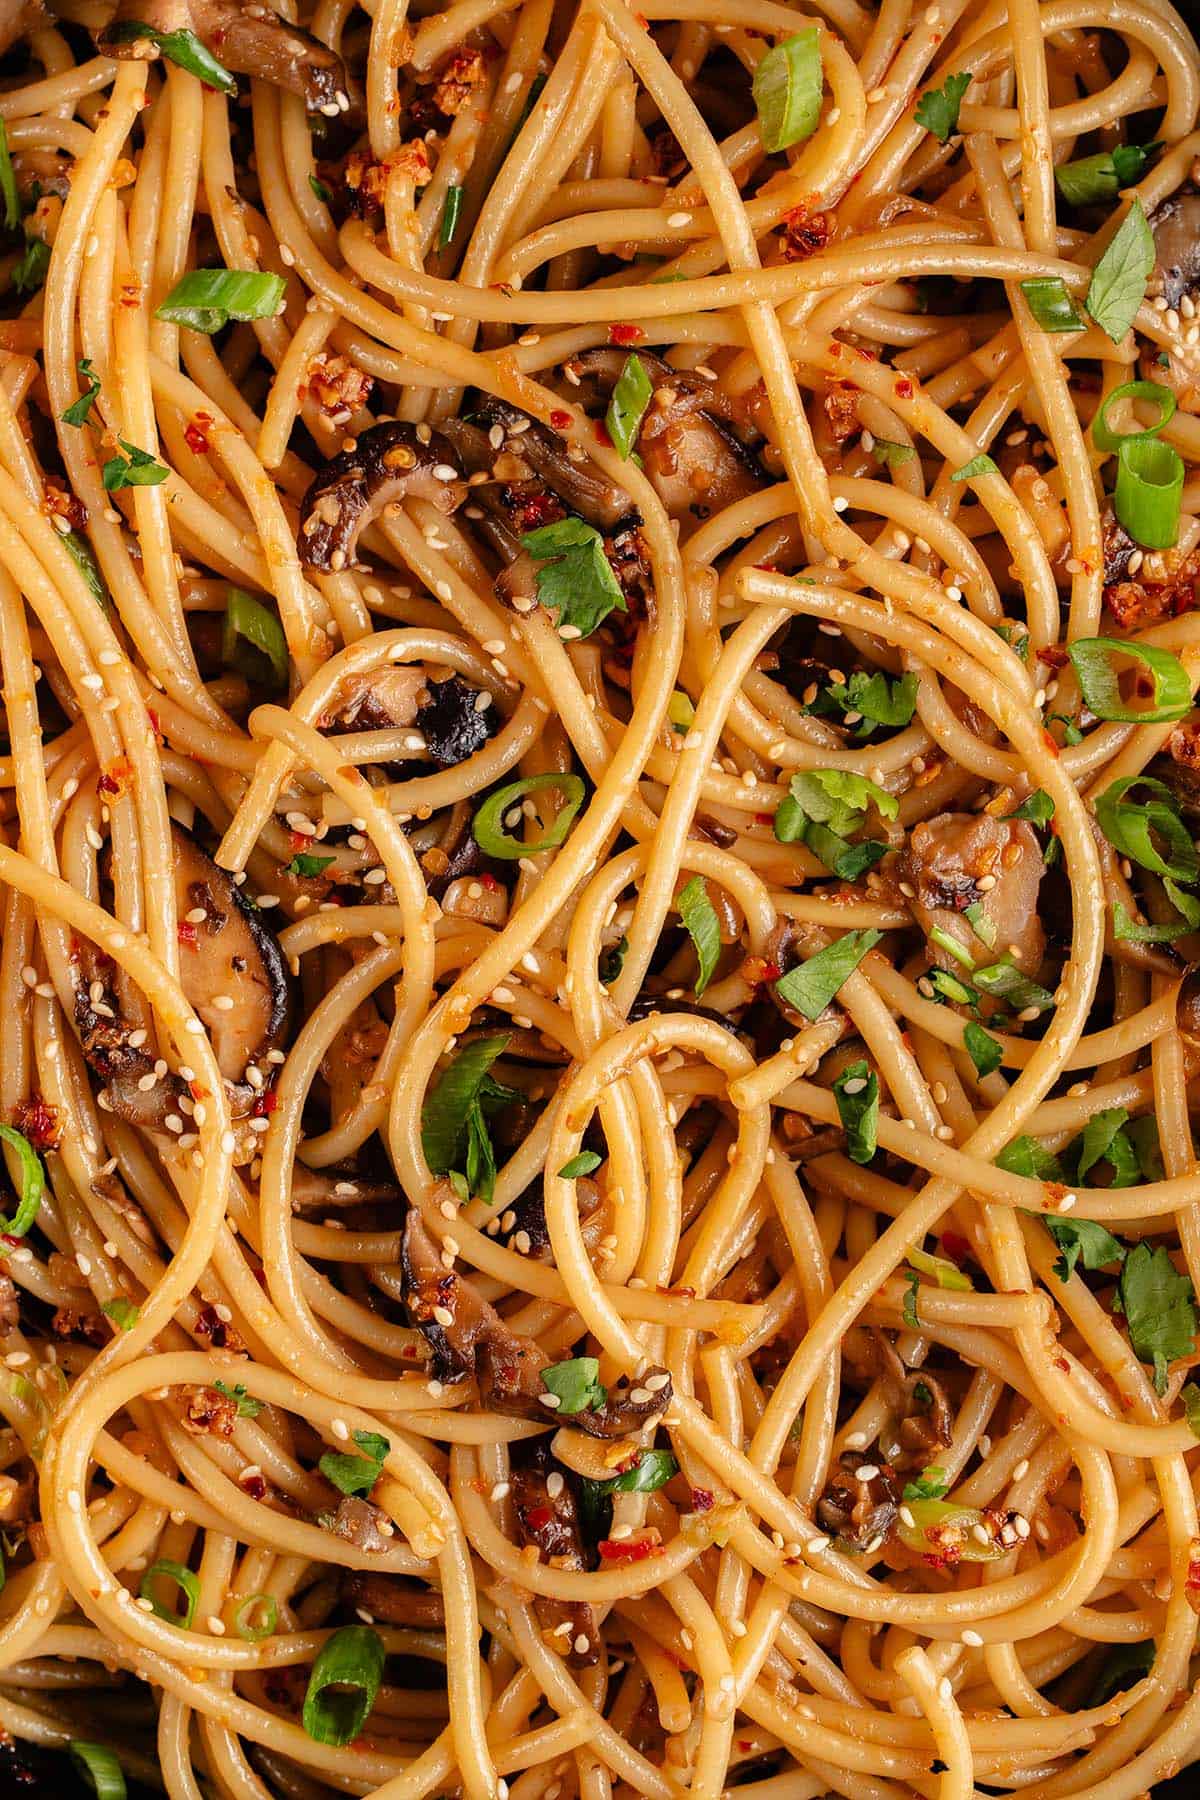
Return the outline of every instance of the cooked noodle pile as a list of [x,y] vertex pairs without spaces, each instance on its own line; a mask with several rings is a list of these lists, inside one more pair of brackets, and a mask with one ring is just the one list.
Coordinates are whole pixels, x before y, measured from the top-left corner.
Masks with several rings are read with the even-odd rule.
[[774,0],[321,1],[311,14],[223,0],[7,0],[0,8],[0,670],[0,1140],[0,1543],[0,1785],[67,1745],[103,1800],[146,1782],[181,1800],[625,1799],[1140,1796],[1197,1754],[1200,1190],[1189,1112],[1200,1061],[1200,610],[1200,55],[1167,0],[824,0],[810,17]]

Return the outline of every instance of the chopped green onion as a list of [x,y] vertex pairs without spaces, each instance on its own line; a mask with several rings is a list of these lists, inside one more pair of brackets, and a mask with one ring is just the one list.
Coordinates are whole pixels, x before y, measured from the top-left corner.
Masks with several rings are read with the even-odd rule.
[[311,173],[308,177],[308,183],[312,192],[318,200],[327,205],[331,199],[331,194],[328,186]]
[[1134,320],[1145,294],[1147,281],[1154,266],[1156,254],[1153,235],[1139,199],[1135,196],[1128,211],[1094,269],[1085,302],[1087,311],[1115,344],[1121,342]]
[[[1005,1546],[989,1531],[987,1517],[977,1509],[954,1504],[943,1500],[914,1498],[904,1504],[912,1521],[910,1525],[901,1514],[897,1535],[908,1548],[919,1554],[938,1558],[940,1566],[952,1567],[960,1561],[979,1563],[993,1561],[1006,1554]],[[977,1527],[982,1535],[976,1536]]]
[[16,1211],[11,1221],[0,1215],[0,1234],[10,1237],[24,1237],[36,1220],[44,1191],[44,1173],[42,1164],[28,1139],[17,1129],[6,1124],[0,1124],[0,1139],[16,1152],[20,1166],[21,1178],[20,1194]]
[[[227,666],[236,667],[252,681],[262,682],[268,668],[272,683],[279,688],[287,688],[289,661],[286,639],[279,618],[252,595],[237,587],[231,587],[228,592],[222,635],[222,660]],[[249,647],[251,658],[245,658],[241,648],[242,643]]]
[[[1095,801],[1095,813],[1103,833],[1116,850],[1152,873],[1183,883],[1191,883],[1200,872],[1200,862],[1193,839],[1180,818],[1174,796],[1164,783],[1143,774],[1118,778]],[[1148,790],[1151,797],[1138,803],[1124,798],[1134,786]],[[1158,846],[1150,833],[1156,833],[1164,848]]]
[[948,1259],[914,1248],[908,1251],[908,1260],[911,1265],[934,1280],[939,1288],[954,1291],[973,1291],[974,1283],[957,1265]]
[[704,880],[694,875],[677,895],[676,901],[683,923],[689,934],[696,952],[699,970],[694,990],[696,998],[700,998],[711,979],[721,952],[720,928],[716,912],[709,898]]
[[[156,1616],[183,1629],[191,1629],[200,1596],[200,1584],[197,1575],[179,1562],[164,1559],[154,1563],[143,1576],[139,1591],[141,1598],[147,1600]],[[176,1613],[161,1602],[156,1592],[155,1583],[161,1577],[174,1582],[185,1599],[182,1613]]]
[[114,1751],[106,1746],[82,1740],[71,1740],[67,1745],[71,1758],[90,1781],[98,1800],[126,1800],[127,1788],[121,1765]]
[[997,936],[996,926],[988,917],[981,902],[973,902],[963,909],[963,917],[967,919],[971,926],[974,934],[987,948],[992,948],[995,944]]
[[61,542],[79,570],[92,596],[101,607],[108,611],[108,596],[103,580],[87,539],[73,530],[61,535]]
[[457,229],[465,192],[464,186],[459,185],[450,185],[446,192],[441,218],[438,245],[439,250],[444,250],[451,245]]
[[[1153,437],[1167,425],[1175,413],[1177,404],[1175,394],[1164,385],[1146,380],[1134,380],[1120,385],[1107,395],[1092,421],[1092,438],[1097,448],[1110,451],[1117,450],[1125,443],[1140,438]],[[1115,430],[1109,423],[1108,416],[1111,407],[1123,399],[1140,400],[1156,405],[1159,410],[1159,417],[1153,425],[1126,433]]]
[[1085,323],[1078,313],[1063,281],[1057,277],[1044,277],[1024,280],[1019,283],[1034,320],[1041,330],[1048,333],[1077,332],[1085,329]]
[[1146,433],[1121,443],[1118,454],[1117,478],[1114,494],[1114,508],[1118,521],[1138,544],[1152,550],[1171,548],[1178,542],[1185,466],[1175,448]]
[[974,960],[964,947],[949,933],[942,927],[935,925],[929,931],[930,941],[952,957],[968,970],[974,970]]
[[981,453],[952,473],[951,478],[952,482],[960,482],[977,478],[986,474],[999,472],[996,463],[987,453]]
[[110,493],[130,487],[157,486],[166,480],[169,472],[152,454],[120,438],[117,442],[126,455],[113,457],[103,464],[101,472],[103,488]]
[[608,433],[622,460],[628,460],[635,446],[641,423],[653,393],[653,386],[642,362],[636,353],[631,353],[627,358],[611,395],[605,422]]
[[548,1366],[541,1371],[541,1378],[547,1391],[558,1398],[559,1404],[556,1410],[561,1415],[573,1415],[585,1410],[593,1410],[604,1405],[607,1398],[607,1390],[599,1381],[599,1360],[593,1357],[578,1357]]
[[682,734],[686,734],[695,718],[695,708],[689,696],[680,689],[675,689],[670,698],[667,709],[667,717],[673,727]]
[[879,930],[870,929],[847,932],[803,963],[784,974],[775,984],[775,991],[781,999],[811,1020],[815,1020],[832,1000],[848,977],[883,935]]
[[35,292],[43,286],[47,274],[51,253],[50,245],[41,237],[27,233],[23,251],[13,270],[12,279],[16,292],[23,294]]
[[978,992],[949,971],[938,969],[930,969],[927,978],[934,989],[936,997],[941,1001],[953,1004],[975,1006],[979,998]]
[[[1099,719],[1143,724],[1165,722],[1183,717],[1191,709],[1191,685],[1185,667],[1172,652],[1157,646],[1106,637],[1079,638],[1067,649],[1088,709]],[[1154,698],[1152,707],[1140,709],[1125,705],[1111,658],[1122,655],[1142,664],[1151,674]]]
[[386,1653],[379,1633],[365,1625],[348,1625],[335,1632],[325,1643],[313,1664],[303,1704],[302,1721],[305,1732],[315,1742],[340,1747],[350,1744],[360,1733],[374,1705],[383,1677]]
[[788,37],[765,54],[755,70],[752,88],[763,144],[768,153],[777,153],[812,135],[819,121],[823,83],[823,74],[819,28],[810,27]]
[[136,1325],[140,1316],[140,1308],[127,1298],[119,1296],[111,1300],[102,1303],[101,1310],[120,1330],[129,1331]]
[[1032,1009],[1042,1013],[1054,1005],[1053,995],[1039,984],[1024,976],[1007,956],[993,965],[975,970],[975,981],[983,992],[995,998],[1003,999],[1019,1013]]
[[917,1308],[917,1301],[920,1285],[920,1278],[916,1269],[909,1269],[902,1272],[907,1288],[903,1298],[902,1313],[904,1324],[911,1330],[919,1330],[921,1323]]
[[[278,1619],[278,1605],[275,1597],[267,1593],[256,1593],[243,1600],[236,1609],[234,1616],[234,1627],[238,1635],[245,1641],[258,1642],[275,1633]],[[259,1623],[253,1623],[253,1614],[261,1608],[262,1617]]]
[[880,1094],[878,1077],[864,1059],[846,1066],[834,1081],[833,1088],[841,1124],[847,1135],[847,1153],[852,1162],[868,1164],[876,1153]]
[[111,44],[146,40],[158,48],[162,55],[186,72],[194,75],[206,85],[231,95],[237,92],[236,79],[216,60],[193,31],[182,29],[167,33],[153,29],[141,21],[125,20],[110,25],[103,34],[104,43]]
[[[520,779],[493,792],[477,811],[471,828],[476,841],[485,853],[498,859],[517,860],[559,847],[565,840],[584,800],[585,788],[582,778],[572,774],[554,772]],[[528,795],[548,788],[560,788],[565,796],[565,803],[543,837],[530,844],[510,836],[504,828],[504,816],[508,809]]]
[[0,197],[3,201],[5,227],[10,230],[16,230],[21,221],[21,210],[14,169],[11,159],[5,123],[0,118]]
[[573,1179],[583,1176],[590,1176],[601,1165],[602,1159],[600,1155],[591,1151],[583,1151],[570,1159],[558,1171],[559,1178]]
[[222,269],[195,269],[184,275],[154,312],[157,318],[206,335],[212,335],[232,320],[244,322],[277,316],[286,287],[284,278],[276,274]]

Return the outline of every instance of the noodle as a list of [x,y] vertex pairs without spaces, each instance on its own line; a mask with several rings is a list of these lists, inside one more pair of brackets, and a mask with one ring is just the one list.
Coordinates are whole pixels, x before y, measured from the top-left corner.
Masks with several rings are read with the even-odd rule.
[[898,1800],[1019,1791],[1038,1800],[1134,1800],[1199,1757],[1200,1222],[1193,1124],[1200,1093],[1200,51],[1167,0],[821,0],[809,16],[775,0],[466,0],[262,7],[235,0],[32,0],[0,7],[0,661],[6,734],[0,765],[0,1782],[61,1781],[69,1747],[105,1800],[141,1783],[178,1800],[630,1800]]

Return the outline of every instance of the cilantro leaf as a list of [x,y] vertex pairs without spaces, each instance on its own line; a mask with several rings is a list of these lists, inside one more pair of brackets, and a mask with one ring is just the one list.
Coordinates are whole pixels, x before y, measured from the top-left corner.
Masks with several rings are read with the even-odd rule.
[[166,480],[169,471],[149,453],[122,439],[118,439],[121,449],[127,453],[125,457],[117,456],[105,462],[101,470],[103,488],[110,493],[133,486],[156,486]]
[[956,483],[976,478],[989,473],[998,473],[998,467],[994,460],[987,453],[980,453],[952,473],[951,481]]
[[695,949],[699,967],[699,971],[694,990],[696,998],[700,998],[712,977],[721,952],[720,928],[716,912],[709,898],[703,877],[693,876],[676,897],[676,904]]
[[1065,1171],[1057,1156],[1033,1137],[1022,1135],[1012,1140],[994,1159],[995,1166],[1011,1173],[1043,1181],[1065,1182]]
[[1094,269],[1085,302],[1088,313],[1114,343],[1120,343],[1132,324],[1145,295],[1147,281],[1154,266],[1156,254],[1153,235],[1139,198],[1135,197],[1127,213]]
[[21,210],[15,175],[9,148],[5,123],[0,119],[0,196],[3,200],[5,228],[15,230],[21,222]]
[[999,1068],[1003,1060],[1003,1049],[999,1042],[973,1020],[964,1025],[963,1038],[964,1045],[978,1074],[982,1079]]
[[18,294],[32,293],[43,286],[47,273],[51,253],[49,244],[39,237],[27,235],[23,252],[13,270],[13,285]]
[[857,738],[867,738],[878,725],[901,727],[910,723],[915,710],[917,687],[917,675],[908,673],[893,681],[880,670],[868,676],[864,671],[855,671],[845,683],[831,684],[820,691],[807,710],[822,716],[847,715],[847,723],[855,725]]
[[1169,1363],[1192,1353],[1197,1326],[1191,1279],[1177,1272],[1166,1248],[1152,1248],[1144,1242],[1136,1245],[1127,1255],[1122,1270],[1119,1289],[1119,1303],[1128,1323],[1131,1345],[1141,1361],[1154,1364],[1154,1385],[1160,1396],[1165,1390]]
[[960,107],[972,79],[970,71],[949,75],[941,88],[928,90],[918,101],[915,111],[915,121],[944,144],[957,131]]
[[390,1449],[389,1441],[379,1433],[355,1431],[352,1437],[364,1455],[329,1452],[321,1456],[318,1466],[322,1474],[344,1495],[364,1495],[370,1492],[381,1475],[383,1463]]
[[245,1384],[239,1383],[232,1387],[218,1379],[212,1383],[213,1388],[220,1394],[236,1403],[238,1417],[256,1418],[262,1409],[262,1402],[248,1394]]
[[1125,1108],[1107,1108],[1098,1112],[1090,1119],[1082,1135],[1076,1178],[1080,1183],[1096,1163],[1107,1160],[1116,1173],[1112,1186],[1126,1186],[1137,1180],[1138,1170],[1135,1154],[1123,1130],[1129,1116]]
[[558,1174],[562,1179],[570,1179],[590,1175],[600,1166],[603,1159],[599,1154],[591,1151],[583,1151],[572,1158],[559,1169]]
[[1189,1382],[1183,1388],[1180,1396],[1184,1406],[1186,1421],[1194,1437],[1200,1439],[1200,1387],[1193,1382]]
[[789,971],[775,983],[775,991],[787,1004],[814,1021],[831,1001],[871,948],[881,939],[882,932],[870,930],[850,931],[817,953],[806,962]]
[[626,601],[606,555],[600,532],[580,519],[571,516],[522,536],[521,547],[538,562],[535,577],[539,605],[556,613],[556,629],[573,637],[588,637],[612,610],[627,611]]
[[1040,826],[1047,824],[1055,813],[1055,803],[1044,790],[1038,789],[1031,793],[1014,811],[1002,817],[1009,820],[1024,820]]
[[1153,1667],[1157,1647],[1152,1639],[1140,1642],[1120,1645],[1107,1656],[1097,1681],[1088,1699],[1088,1705],[1093,1707],[1101,1705],[1118,1693],[1133,1685]]
[[465,1171],[469,1192],[490,1203],[494,1191],[495,1165],[487,1123],[487,1114],[516,1096],[514,1092],[491,1079],[488,1070],[510,1041],[508,1034],[474,1041],[455,1057],[427,1098],[422,1113],[422,1144],[426,1160],[434,1174],[448,1175],[453,1171]]
[[78,373],[86,384],[86,389],[60,416],[62,422],[77,427],[85,426],[94,403],[101,391],[101,383],[90,360],[85,357],[79,360],[77,364]]
[[1066,1283],[1079,1261],[1086,1270],[1098,1270],[1124,1261],[1127,1248],[1098,1222],[1059,1215],[1039,1215],[1042,1223],[1057,1245],[1061,1253],[1054,1266],[1055,1273],[1062,1282]]
[[321,875],[325,869],[336,861],[335,856],[321,856],[305,853],[298,853],[285,867],[283,873],[300,878],[313,878]]

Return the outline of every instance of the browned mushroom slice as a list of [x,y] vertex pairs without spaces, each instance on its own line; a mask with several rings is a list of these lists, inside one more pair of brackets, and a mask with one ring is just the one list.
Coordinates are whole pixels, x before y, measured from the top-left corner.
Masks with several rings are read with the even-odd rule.
[[664,1413],[671,1402],[673,1391],[670,1374],[661,1367],[650,1367],[632,1383],[624,1377],[607,1390],[606,1400],[599,1408],[582,1411],[571,1416],[574,1427],[594,1437],[612,1440],[637,1432]]
[[327,572],[340,570],[353,560],[359,534],[388,505],[410,496],[426,500],[448,515],[462,502],[466,488],[450,443],[438,433],[419,434],[418,427],[403,421],[391,421],[370,428],[360,435],[354,447],[331,459],[309,487],[301,507],[299,547],[302,562],[309,568]]
[[[281,951],[259,912],[243,899],[235,883],[177,823],[172,828],[176,906],[179,924],[181,986],[207,1031],[236,1117],[248,1112],[268,1072],[260,1068],[261,1082],[253,1086],[246,1078],[285,1038],[290,1005],[290,987]],[[158,1073],[141,1034],[122,1020],[115,990],[104,975],[81,979],[75,998],[75,1023],[87,1060],[106,1083],[110,1108],[129,1122],[146,1129],[162,1129],[171,1115],[191,1110],[186,1087],[175,1075]],[[89,972],[104,965],[91,962]]]
[[339,1503],[336,1512],[328,1522],[330,1531],[362,1551],[373,1554],[381,1553],[392,1547],[393,1528],[387,1514],[368,1500],[358,1496],[343,1496]]
[[406,1306],[413,1325],[423,1333],[433,1352],[435,1377],[450,1382],[477,1375],[484,1405],[516,1416],[548,1420],[547,1410],[539,1404],[545,1391],[539,1375],[548,1360],[534,1342],[510,1331],[498,1313],[479,1295],[470,1282],[446,1267],[416,1208],[409,1211],[401,1244],[401,1268]]
[[[533,481],[551,489],[569,511],[575,512],[605,533],[629,529],[641,522],[628,493],[589,460],[574,460],[564,439],[520,410],[493,396],[483,396],[472,409],[472,420],[486,446],[486,456],[476,450],[475,469],[483,468],[499,482],[518,486]],[[520,522],[517,529],[525,532],[552,521],[555,515],[543,513]],[[466,444],[466,433],[458,433],[455,440]]]
[[1171,196],[1152,215],[1149,221],[1153,235],[1156,259],[1150,280],[1150,291],[1161,293],[1170,308],[1176,308],[1185,294],[1193,293],[1200,284],[1200,193],[1183,191]]
[[429,684],[426,699],[416,714],[415,727],[424,739],[426,752],[433,762],[443,768],[454,766],[481,750],[498,728],[499,721],[495,705],[487,698],[480,704],[484,691],[473,687],[456,674],[447,679]]
[[423,699],[428,692],[426,671],[421,664],[389,664],[379,668],[346,676],[340,683],[321,720],[321,728],[333,735],[406,726],[414,723]]
[[[671,515],[702,518],[763,488],[767,478],[753,453],[732,428],[715,384],[693,373],[674,369],[654,354],[639,350],[637,354],[655,390],[640,425],[637,447],[647,474]],[[598,347],[575,358],[573,369],[607,398],[627,361],[625,352]]]
[[[912,904],[918,923],[928,938],[935,929],[956,941],[975,962],[986,945],[993,945],[996,957],[1009,953],[1023,974],[1036,977],[1045,949],[1045,933],[1037,913],[1038,889],[1046,866],[1035,832],[1025,821],[996,819],[987,814],[945,814],[916,824],[902,853],[902,874],[915,891]],[[958,971],[962,964],[933,941],[932,952],[939,966]],[[978,933],[963,915],[968,906],[981,908],[976,921],[984,928]]]
[[[157,55],[156,38],[180,31],[192,32],[228,71],[256,76],[301,97],[307,110],[333,118],[351,110],[350,85],[342,58],[306,31],[287,23],[267,7],[245,5],[239,0],[120,0],[113,17],[97,38],[99,49],[116,57],[141,59]],[[143,28],[146,36],[137,36],[137,27]]]
[[902,1361],[891,1338],[882,1330],[874,1329],[870,1332],[871,1358],[882,1384],[893,1417],[894,1441],[886,1444],[885,1453],[895,1467],[903,1468],[925,1467],[939,1450],[944,1449],[952,1440],[953,1412],[943,1384],[926,1369],[909,1370]]
[[291,1197],[293,1209],[298,1212],[322,1209],[388,1205],[398,1205],[404,1196],[401,1188],[393,1183],[309,1168],[297,1161],[292,1168]]
[[[520,1254],[533,1260],[548,1261],[551,1256],[551,1244],[545,1215],[543,1183],[539,1179],[523,1192],[501,1219],[501,1228],[511,1246]],[[584,1226],[596,1216],[601,1206],[600,1190],[595,1181],[586,1176],[576,1177],[576,1202],[580,1223]],[[589,1248],[593,1247],[592,1239],[599,1234],[585,1230],[584,1239]]]
[[1189,1061],[1194,1067],[1200,1060],[1200,964],[1191,964],[1185,972],[1177,993],[1176,1004],[1176,1026],[1184,1046]]
[[443,1629],[445,1621],[444,1603],[439,1590],[417,1585],[404,1577],[366,1571],[346,1571],[340,1583],[343,1598],[376,1621],[414,1629]]
[[[536,1548],[541,1559],[554,1568],[575,1571],[586,1570],[574,1490],[552,1459],[544,1439],[535,1443],[526,1466],[512,1468],[510,1480],[515,1516],[522,1544]],[[553,1647],[575,1667],[590,1667],[598,1661],[602,1649],[598,1624],[591,1603],[566,1601],[540,1596],[533,1602],[542,1631]]]
[[842,1455],[817,1504],[816,1515],[822,1528],[837,1536],[847,1545],[861,1551],[880,1549],[893,1531],[899,1513],[900,1487],[890,1466],[865,1462],[862,1452]]

